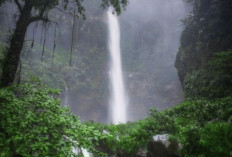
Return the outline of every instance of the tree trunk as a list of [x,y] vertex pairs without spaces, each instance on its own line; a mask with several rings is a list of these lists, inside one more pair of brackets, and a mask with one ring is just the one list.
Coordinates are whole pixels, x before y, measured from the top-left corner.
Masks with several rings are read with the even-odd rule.
[[27,27],[29,26],[30,22],[32,8],[33,6],[30,2],[26,1],[25,0],[25,4],[23,8],[20,13],[20,16],[16,23],[16,27],[14,32],[10,41],[10,46],[8,50],[3,64],[1,80],[1,87],[5,87],[7,86],[14,81],[17,71],[18,65],[20,58],[21,51],[23,47],[25,35],[26,35]]

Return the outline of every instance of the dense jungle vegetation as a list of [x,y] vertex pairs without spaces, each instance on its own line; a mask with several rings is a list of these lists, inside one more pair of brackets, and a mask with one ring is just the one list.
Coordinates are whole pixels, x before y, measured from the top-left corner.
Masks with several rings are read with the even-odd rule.
[[[95,66],[103,68],[102,62],[106,54],[106,50],[97,46],[89,49],[87,54],[74,55],[72,60],[77,60],[81,62],[82,67],[71,68],[68,63],[76,64],[62,52],[67,50],[59,48],[56,53],[56,58],[52,59],[54,47],[43,47],[39,43],[27,44],[31,52],[37,49],[44,49],[44,60],[42,64],[38,53],[30,53],[21,52],[24,41],[21,31],[17,34],[17,23],[15,32],[9,38],[9,44],[1,40],[0,44],[1,76],[0,101],[0,157],[58,157],[76,156],[72,148],[85,148],[95,156],[107,156],[114,155],[126,157],[135,157],[140,149],[150,151],[149,144],[153,136],[159,134],[169,134],[169,140],[178,143],[182,146],[178,148],[178,156],[189,157],[232,157],[232,36],[232,2],[228,0],[188,0],[194,9],[189,16],[183,20],[185,28],[181,36],[181,44],[176,59],[176,66],[183,88],[185,96],[184,102],[167,109],[159,110],[155,107],[151,108],[146,118],[133,122],[116,125],[112,124],[108,125],[89,121],[83,122],[66,107],[64,107],[59,96],[60,91],[55,88],[62,89],[66,86],[66,79],[73,83],[69,89],[80,93],[74,88],[75,84],[84,91],[89,89],[96,90],[96,86],[102,83],[101,81],[93,81],[93,75],[98,75],[99,71],[93,70]],[[48,1],[26,0],[21,1],[15,0],[19,10],[23,14],[23,4],[28,2],[29,6],[37,11],[38,15],[32,16],[48,20],[47,12],[59,4],[57,0]],[[117,13],[121,13],[121,8],[126,6],[127,0],[102,0],[103,7],[112,5]],[[84,8],[79,0],[70,3],[77,3],[77,10],[78,16],[84,16]],[[20,55],[23,63],[21,75],[17,75],[18,60]],[[82,50],[86,48],[85,41],[81,41],[74,49]],[[28,55],[36,58],[33,64],[27,59]],[[20,83],[13,83],[14,78],[20,76]],[[81,35],[87,37],[91,33],[83,31]],[[104,97],[103,91],[99,89],[99,97]],[[103,29],[100,23],[96,23],[96,28]],[[71,9],[64,5],[69,2],[65,0],[63,9]],[[67,59],[65,65],[60,61]],[[2,27],[1,33],[7,33]],[[1,0],[1,5],[8,0]],[[88,58],[95,58],[95,63]],[[11,54],[16,55],[12,61]],[[98,40],[98,36],[90,42]],[[49,69],[43,74],[43,69]],[[39,73],[32,70],[37,68]],[[100,57],[97,52],[102,52]],[[82,152],[77,156],[83,156]],[[91,65],[86,68],[85,64]],[[18,37],[22,41],[17,41]],[[33,75],[38,75],[38,78]]]

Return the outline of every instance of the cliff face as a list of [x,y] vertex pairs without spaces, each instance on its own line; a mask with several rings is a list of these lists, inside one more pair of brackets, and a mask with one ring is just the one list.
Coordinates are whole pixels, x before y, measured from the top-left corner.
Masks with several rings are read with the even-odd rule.
[[[215,61],[215,54],[219,55],[226,51],[227,57],[224,56],[225,61],[230,65],[231,57],[231,53],[227,51],[232,48],[232,8],[232,0],[192,0],[193,10],[189,17],[184,20],[185,28],[182,34],[181,39],[181,43],[176,59],[175,65],[178,71],[179,77],[184,89],[185,94],[188,98],[188,93],[194,94],[194,96],[198,96],[204,92],[193,91],[197,88],[201,88],[208,87],[212,84],[212,80],[215,80],[216,75],[215,74],[209,77],[210,73],[212,74],[216,68],[212,68],[209,62]],[[190,84],[200,86],[202,87],[189,87]],[[199,83],[196,85],[196,82],[203,81],[199,79],[204,79],[204,83]],[[218,84],[222,87],[222,82]],[[203,77],[203,75],[206,76],[206,72],[208,77]],[[205,92],[209,92],[208,90],[203,91]],[[229,73],[230,77],[231,75],[230,71]],[[228,71],[225,73],[228,74]],[[221,59],[223,60],[223,56]]]

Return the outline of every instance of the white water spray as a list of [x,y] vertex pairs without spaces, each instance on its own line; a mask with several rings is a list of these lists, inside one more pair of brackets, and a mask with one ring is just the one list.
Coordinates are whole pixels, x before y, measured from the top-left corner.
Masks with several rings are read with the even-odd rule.
[[127,107],[127,96],[124,85],[122,69],[121,63],[120,40],[120,30],[117,16],[113,14],[112,13],[112,8],[109,8],[108,13],[107,11],[108,23],[109,36],[108,39],[108,45],[110,53],[111,60],[110,67],[110,80],[111,90],[110,109],[111,119],[114,124],[125,123],[126,123],[127,119],[126,114],[127,116],[127,111],[126,113]]

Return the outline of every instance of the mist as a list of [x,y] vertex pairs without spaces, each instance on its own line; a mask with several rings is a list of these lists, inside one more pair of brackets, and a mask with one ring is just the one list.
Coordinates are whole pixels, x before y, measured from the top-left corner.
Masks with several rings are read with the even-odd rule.
[[145,117],[150,107],[154,106],[160,110],[177,104],[183,101],[183,91],[177,75],[177,72],[174,66],[176,56],[179,46],[179,40],[183,26],[181,21],[188,13],[189,9],[185,2],[181,0],[167,1],[169,0],[146,0],[142,2],[138,0],[130,1],[130,2],[126,10],[120,18],[121,26],[122,41],[121,41],[124,65],[126,72],[127,83],[130,95],[130,111],[129,116],[132,120]]
[[[63,90],[60,96],[62,98],[64,106],[70,106],[71,111],[75,114],[79,116],[81,120],[91,120],[106,123],[108,118],[109,92],[109,54],[107,44],[107,20],[106,13],[107,9],[100,8],[100,1],[95,1],[87,0],[83,3],[86,8],[87,20],[80,19],[73,17],[72,11],[66,12],[55,9],[49,12],[49,16],[53,21],[47,25],[41,22],[36,22],[30,25],[27,31],[26,38],[21,59],[21,73],[20,78],[22,83],[30,76],[38,76],[46,85]],[[174,64],[177,51],[178,51],[180,34],[183,28],[181,21],[188,13],[189,9],[183,0],[143,0],[142,2],[138,0],[131,0],[126,8],[119,17],[121,37],[121,42],[122,64],[129,103],[128,112],[127,116],[129,121],[133,121],[146,117],[149,108],[155,106],[160,110],[177,104],[183,101],[183,93]],[[8,7],[1,7],[1,12],[5,13],[1,21],[4,26],[4,31],[13,30],[13,24],[17,18],[17,14],[16,7],[12,4],[7,4]],[[6,40],[7,36],[1,35],[1,39]]]

